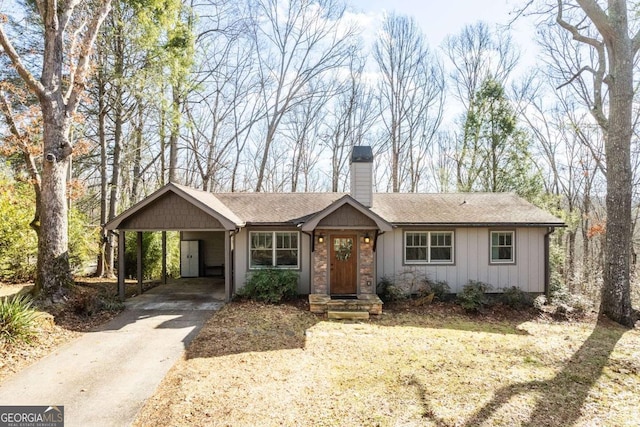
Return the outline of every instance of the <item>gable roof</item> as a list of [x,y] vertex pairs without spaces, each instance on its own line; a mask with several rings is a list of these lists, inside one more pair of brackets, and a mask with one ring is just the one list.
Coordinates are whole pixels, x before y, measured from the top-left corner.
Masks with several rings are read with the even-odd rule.
[[302,231],[311,231],[315,229],[322,220],[338,210],[340,208],[344,206],[350,206],[374,222],[380,231],[390,231],[393,227],[390,223],[386,221],[374,212],[357,201],[349,195],[345,195],[311,217],[306,221],[302,227]]
[[129,220],[133,219],[152,208],[169,195],[172,194],[179,197],[197,208],[217,221],[225,230],[232,230],[244,226],[244,222],[239,219],[236,215],[223,204],[211,193],[198,190],[188,187],[173,183],[169,183],[138,203],[137,203],[104,225],[107,230],[118,229]]

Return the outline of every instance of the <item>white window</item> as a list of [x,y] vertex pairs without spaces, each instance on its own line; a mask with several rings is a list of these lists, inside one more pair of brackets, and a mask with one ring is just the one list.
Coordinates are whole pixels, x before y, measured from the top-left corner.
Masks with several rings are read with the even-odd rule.
[[299,232],[275,232],[250,232],[250,268],[278,267],[285,268],[298,268],[299,264]]
[[452,264],[454,261],[454,233],[451,231],[435,231],[431,232],[423,231],[413,231],[409,232],[405,232],[405,263],[411,264],[432,263]]
[[491,231],[491,256],[490,263],[515,263],[515,240],[513,231]]

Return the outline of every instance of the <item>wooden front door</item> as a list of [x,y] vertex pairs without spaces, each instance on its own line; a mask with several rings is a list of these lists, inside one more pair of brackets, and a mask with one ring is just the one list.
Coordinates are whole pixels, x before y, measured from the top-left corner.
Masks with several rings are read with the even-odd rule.
[[330,294],[357,294],[357,249],[356,244],[357,240],[355,235],[339,235],[331,237],[331,247],[329,263],[330,263]]

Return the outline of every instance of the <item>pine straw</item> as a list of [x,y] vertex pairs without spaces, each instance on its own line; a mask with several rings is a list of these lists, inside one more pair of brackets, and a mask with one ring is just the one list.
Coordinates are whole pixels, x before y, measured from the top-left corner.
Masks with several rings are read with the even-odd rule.
[[270,306],[247,302],[229,304],[213,316],[190,346],[183,360],[176,364],[138,415],[135,425],[292,426],[427,426],[526,425],[535,426],[596,425],[635,426],[640,418],[640,330],[626,330],[607,322],[555,322],[534,317],[528,314],[504,316],[494,313],[477,317],[448,313],[445,306],[388,309],[380,318],[366,322],[328,321],[292,305]]

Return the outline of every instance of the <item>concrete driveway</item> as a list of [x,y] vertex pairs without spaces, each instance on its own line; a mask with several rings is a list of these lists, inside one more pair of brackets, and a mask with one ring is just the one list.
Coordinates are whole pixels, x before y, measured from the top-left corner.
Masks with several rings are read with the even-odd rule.
[[147,398],[151,396],[167,372],[180,357],[188,344],[197,334],[204,323],[224,303],[211,295],[217,295],[214,286],[203,284],[191,287],[179,281],[168,285],[162,285],[147,293],[126,301],[127,308],[118,316],[95,332],[87,333],[13,376],[0,386],[0,405],[63,405],[65,414],[65,426],[125,426],[131,423]]

